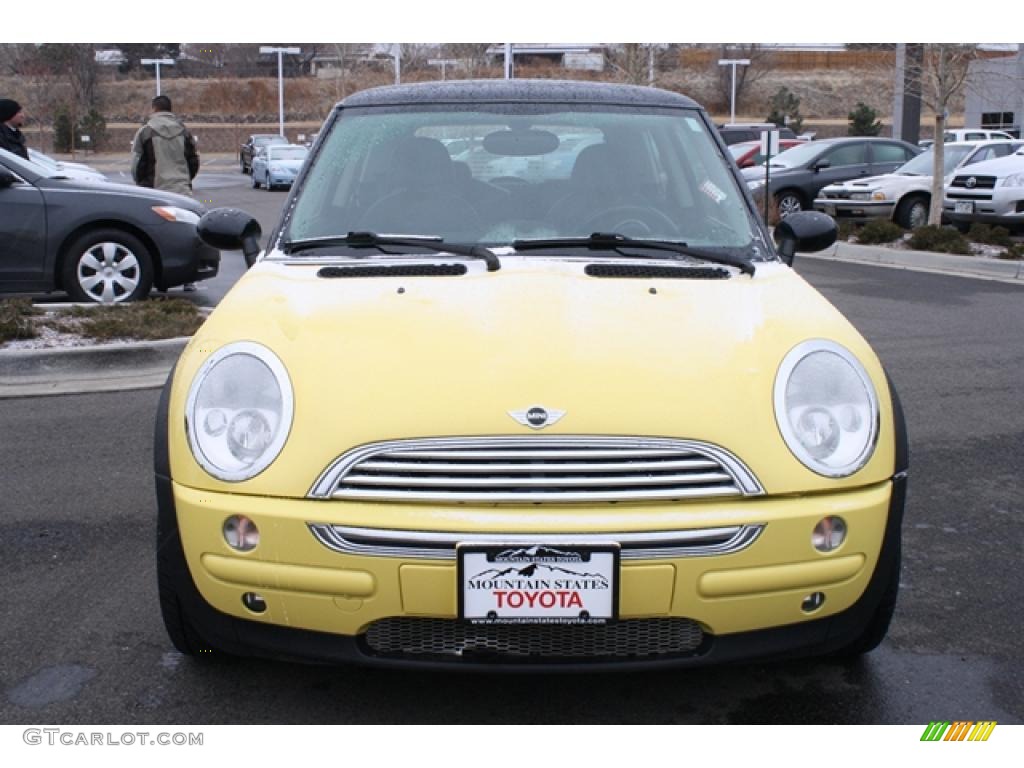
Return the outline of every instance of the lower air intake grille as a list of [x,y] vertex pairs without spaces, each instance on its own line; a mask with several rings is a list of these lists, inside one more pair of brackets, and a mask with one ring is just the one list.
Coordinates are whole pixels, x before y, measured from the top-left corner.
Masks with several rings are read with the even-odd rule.
[[670,618],[625,620],[604,625],[475,625],[447,619],[390,618],[378,621],[370,626],[364,641],[374,655],[397,658],[446,659],[493,657],[500,660],[538,662],[553,662],[569,660],[650,659],[696,654],[705,636],[698,624],[690,619]]

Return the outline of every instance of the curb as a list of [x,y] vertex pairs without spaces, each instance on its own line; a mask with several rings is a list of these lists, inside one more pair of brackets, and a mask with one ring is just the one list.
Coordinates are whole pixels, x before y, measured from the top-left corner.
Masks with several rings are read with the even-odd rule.
[[132,342],[62,349],[17,350],[0,351],[0,399],[33,396],[78,394],[155,388],[163,385],[170,371],[192,337],[181,337],[151,342]]
[[978,256],[970,256],[920,251],[911,251],[839,242],[831,249],[813,254],[802,254],[797,257],[797,266],[800,259],[805,258],[847,262],[978,279],[984,279],[1020,285],[1024,285],[1024,260],[1002,260]]

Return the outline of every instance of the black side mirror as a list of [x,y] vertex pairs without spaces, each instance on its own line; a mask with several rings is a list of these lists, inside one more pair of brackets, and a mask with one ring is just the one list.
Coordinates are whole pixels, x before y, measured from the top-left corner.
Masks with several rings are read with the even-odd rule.
[[821,160],[817,161],[813,164],[812,169],[816,172],[831,166],[830,160],[826,159]]
[[254,264],[260,251],[259,240],[262,234],[261,227],[254,217],[241,210],[229,208],[218,208],[204,214],[197,225],[198,236],[207,244],[219,250],[242,250],[248,267]]
[[6,188],[11,186],[18,182],[18,177],[4,167],[0,167],[0,188]]
[[782,219],[774,230],[774,237],[780,256],[791,267],[796,252],[820,252],[836,242],[838,235],[838,228],[833,218],[821,212],[801,211],[789,215]]

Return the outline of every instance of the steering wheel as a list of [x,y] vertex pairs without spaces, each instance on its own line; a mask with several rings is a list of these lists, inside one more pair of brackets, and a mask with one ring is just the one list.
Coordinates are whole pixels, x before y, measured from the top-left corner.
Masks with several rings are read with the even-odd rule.
[[678,233],[678,227],[666,214],[656,208],[631,205],[624,205],[607,209],[588,219],[582,226],[585,231],[594,231],[611,232],[634,237],[646,237],[658,232]]

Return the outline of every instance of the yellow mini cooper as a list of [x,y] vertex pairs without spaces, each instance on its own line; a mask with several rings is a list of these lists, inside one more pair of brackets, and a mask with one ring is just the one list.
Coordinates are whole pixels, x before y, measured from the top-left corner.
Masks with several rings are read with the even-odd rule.
[[794,253],[824,249],[837,237],[833,219],[814,211],[792,214],[769,235],[706,112],[685,96],[650,88],[551,81],[467,81],[378,88],[357,93],[334,108],[262,252],[258,223],[240,210],[211,210],[198,225],[204,241],[221,249],[241,249],[251,267],[189,343],[163,391],[156,428],[159,592],[167,632],[182,653],[252,655],[313,661],[528,670],[709,664],[742,659],[871,651],[886,634],[898,591],[907,445],[899,403],[875,354],[845,318],[791,269]]

